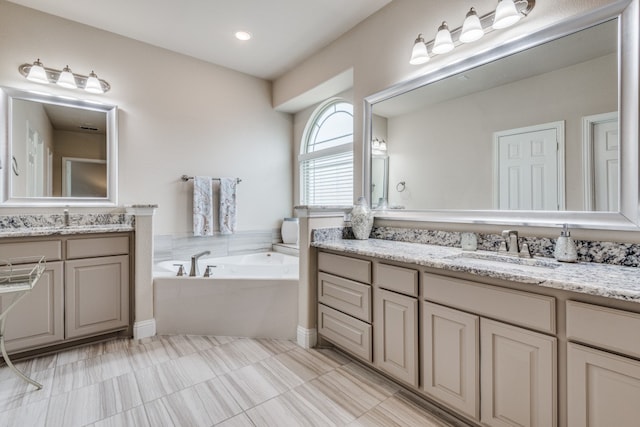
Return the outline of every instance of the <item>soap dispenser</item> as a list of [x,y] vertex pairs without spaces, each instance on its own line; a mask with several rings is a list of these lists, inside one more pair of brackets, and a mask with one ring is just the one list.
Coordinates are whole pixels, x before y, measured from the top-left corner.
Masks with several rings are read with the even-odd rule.
[[557,238],[555,248],[554,255],[557,260],[563,262],[577,262],[577,249],[576,245],[574,241],[571,237],[568,228],[568,224],[563,224],[563,229],[559,237]]

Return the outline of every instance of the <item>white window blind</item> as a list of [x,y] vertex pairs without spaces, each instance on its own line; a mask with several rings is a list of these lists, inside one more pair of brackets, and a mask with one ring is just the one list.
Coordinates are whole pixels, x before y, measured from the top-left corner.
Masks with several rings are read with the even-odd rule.
[[351,104],[341,100],[332,100],[319,108],[308,123],[299,160],[302,197],[302,203],[308,205],[351,205],[353,201],[353,108]]
[[310,205],[351,205],[353,201],[353,151],[349,151],[301,161],[301,169],[302,179],[305,184],[304,192],[305,204]]

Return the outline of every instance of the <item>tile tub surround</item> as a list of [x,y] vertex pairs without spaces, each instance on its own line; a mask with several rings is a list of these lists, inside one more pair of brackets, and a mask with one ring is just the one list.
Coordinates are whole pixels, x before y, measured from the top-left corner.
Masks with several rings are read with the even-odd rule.
[[167,235],[154,235],[154,262],[173,260],[187,260],[194,254],[208,249],[212,253],[206,257],[211,258],[270,251],[274,243],[281,243],[280,228],[275,229],[237,232],[230,235],[223,235],[217,232],[212,236],[194,236],[190,233]]
[[[575,240],[578,251],[578,262],[600,263],[631,267],[640,267],[640,244],[596,241]],[[453,232],[433,230],[400,228],[392,227],[374,227],[371,234],[371,238],[385,240],[425,244],[460,248],[460,232]],[[520,243],[527,243],[534,255],[549,258],[554,258],[555,239],[534,237],[520,237]],[[312,241],[316,242],[340,239],[354,239],[349,227],[342,228],[314,229]],[[475,233],[478,239],[478,250],[496,251],[503,240],[502,236],[497,234]]]
[[570,263],[559,263],[549,259],[548,262],[557,263],[558,268],[544,268],[500,262],[493,262],[488,265],[484,261],[457,257],[464,252],[459,248],[419,243],[411,243],[380,239],[358,240],[343,239],[312,242],[313,247],[389,260],[445,270],[468,273],[480,276],[605,297],[640,303],[640,275],[637,268],[590,262]]
[[438,418],[446,415],[410,394],[380,375],[345,357],[333,349],[302,349],[290,341],[209,336],[176,335],[152,337],[141,340],[116,340],[66,351],[19,363],[18,367],[44,384],[43,390],[36,390],[11,374],[6,367],[0,367],[0,425],[5,426],[156,426],[174,425],[185,426],[288,426],[309,425],[358,426],[381,426],[450,427],[464,425],[454,420],[448,422]]
[[0,237],[19,237],[76,234],[87,233],[122,232],[135,230],[135,216],[123,213],[69,213],[69,226],[65,226],[64,214],[55,214],[40,214],[8,215],[0,216]]

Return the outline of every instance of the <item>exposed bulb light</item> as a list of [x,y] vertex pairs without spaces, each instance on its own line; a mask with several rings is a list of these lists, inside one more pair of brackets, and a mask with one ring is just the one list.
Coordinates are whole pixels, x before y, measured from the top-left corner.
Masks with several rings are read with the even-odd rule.
[[423,64],[429,61],[429,57],[426,44],[421,34],[419,34],[415,41],[412,51],[412,54],[410,60],[410,64],[415,65]]
[[443,21],[437,32],[434,44],[432,49],[433,53],[438,54],[443,54],[449,52],[454,49],[454,44],[447,23]]
[[93,70],[89,75],[86,82],[85,89],[88,92],[93,93],[100,94],[104,92],[101,84]]
[[31,81],[44,84],[48,84],[49,80],[46,72],[42,63],[37,59],[31,66],[26,78]]
[[516,6],[513,0],[500,0],[500,1],[496,9],[495,14],[493,25],[493,29],[501,29],[506,28],[516,23],[521,19],[521,15],[518,11]]
[[235,34],[235,36],[238,40],[243,41],[247,41],[251,39],[252,38],[252,34],[248,32],[244,31],[237,31]]
[[75,89],[77,86],[75,79],[70,69],[67,65],[60,74],[56,83],[61,86],[67,88]]
[[470,43],[478,40],[483,37],[484,33],[480,20],[474,8],[472,7],[467,14],[463,24],[461,32],[459,38],[460,42],[465,43]]

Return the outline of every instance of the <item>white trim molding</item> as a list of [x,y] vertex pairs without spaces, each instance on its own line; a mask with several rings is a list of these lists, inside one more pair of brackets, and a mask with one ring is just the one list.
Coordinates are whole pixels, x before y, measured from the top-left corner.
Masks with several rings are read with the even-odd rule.
[[307,329],[299,325],[297,328],[297,344],[302,347],[306,349],[315,347],[317,343],[317,331],[315,328],[311,329]]
[[134,322],[133,331],[134,339],[139,339],[151,337],[156,335],[156,322],[154,318],[149,319],[137,322]]

